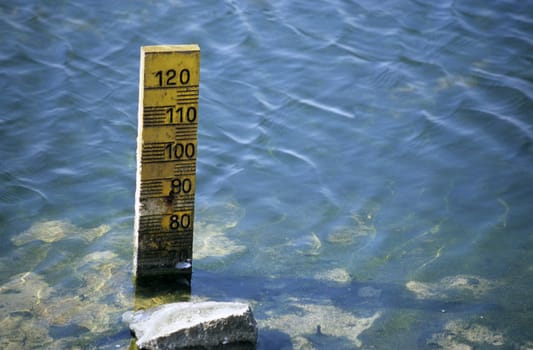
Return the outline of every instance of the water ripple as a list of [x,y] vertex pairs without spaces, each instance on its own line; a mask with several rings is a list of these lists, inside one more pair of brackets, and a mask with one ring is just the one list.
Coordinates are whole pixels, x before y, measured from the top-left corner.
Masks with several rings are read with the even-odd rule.
[[[309,298],[311,303],[321,303],[316,297],[334,301],[336,309],[371,314],[380,309],[386,330],[370,326],[361,340],[363,347],[412,348],[412,338],[422,347],[428,345],[423,335],[434,332],[409,319],[426,320],[438,301],[409,299],[405,285],[409,280],[433,288],[452,270],[461,276],[482,276],[487,280],[502,280],[504,287],[481,297],[484,303],[501,305],[497,314],[486,314],[487,318],[513,320],[513,328],[495,321],[506,338],[518,335],[517,346],[527,343],[529,327],[527,313],[513,311],[527,309],[531,255],[530,228],[533,133],[530,116],[533,105],[531,63],[531,1],[510,0],[494,2],[364,0],[296,1],[168,1],[156,2],[92,3],[72,2],[15,4],[9,1],[0,5],[0,37],[5,48],[0,54],[0,140],[0,236],[0,261],[9,263],[0,270],[3,281],[38,266],[38,282],[57,278],[54,294],[63,295],[73,279],[63,278],[65,265],[78,272],[88,271],[75,256],[112,248],[123,262],[131,260],[131,227],[135,171],[139,46],[153,44],[200,43],[202,54],[197,180],[198,219],[207,219],[207,213],[219,213],[217,239],[205,242],[240,247],[232,253],[209,264],[209,244],[205,246],[203,269],[216,269],[221,279],[234,275],[240,290],[228,286],[228,293],[251,295],[261,318],[277,318],[279,300]],[[121,227],[85,246],[59,241],[51,251],[35,242],[14,251],[9,238],[37,222],[64,218],[79,227],[96,227],[111,221]],[[245,276],[253,274],[276,288],[248,290]],[[467,310],[488,311],[484,306],[459,304],[447,317],[462,318]],[[354,295],[353,290],[380,291],[371,299],[337,298],[341,295]],[[0,337],[19,340],[31,333],[12,328],[0,332]],[[240,208],[237,222],[219,204],[227,200]],[[298,282],[310,278],[324,293],[303,290]],[[343,282],[338,286],[325,276],[335,271]],[[78,335],[75,326],[60,333],[71,339]],[[301,346],[315,347],[323,338],[316,336]],[[45,337],[58,334],[44,326],[37,330]],[[77,345],[94,344],[94,333],[88,336]],[[111,321],[105,325],[118,333],[122,326]],[[291,278],[289,295],[282,278]],[[472,341],[469,346],[482,348],[482,343]],[[372,279],[372,287],[357,287]],[[392,325],[402,324],[401,336]],[[198,225],[207,233],[208,223]],[[397,294],[405,299],[398,305]]]

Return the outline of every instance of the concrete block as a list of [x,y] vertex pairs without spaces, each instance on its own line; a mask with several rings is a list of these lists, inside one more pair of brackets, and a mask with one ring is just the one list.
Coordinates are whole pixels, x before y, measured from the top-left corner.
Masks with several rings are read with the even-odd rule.
[[133,312],[126,312],[123,316],[123,321],[129,323],[130,328],[137,338],[137,346],[141,349],[165,350],[170,349],[255,349],[257,338],[257,325],[252,313],[251,307],[247,304],[235,302],[210,302],[181,302],[161,305],[150,309]]

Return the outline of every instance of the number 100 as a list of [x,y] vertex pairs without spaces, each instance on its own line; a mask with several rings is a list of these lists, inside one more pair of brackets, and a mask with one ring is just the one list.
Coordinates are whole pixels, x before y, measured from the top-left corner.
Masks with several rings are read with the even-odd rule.
[[168,143],[165,147],[165,157],[168,159],[180,159],[184,156],[190,159],[194,158],[195,154],[195,143],[188,143],[184,144],[179,142],[176,143]]

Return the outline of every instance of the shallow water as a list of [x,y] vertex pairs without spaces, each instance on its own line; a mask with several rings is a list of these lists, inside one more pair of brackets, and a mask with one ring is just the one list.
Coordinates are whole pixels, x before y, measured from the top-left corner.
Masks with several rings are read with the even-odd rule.
[[[530,1],[443,1],[338,1],[319,2],[289,1],[183,1],[74,4],[66,1],[22,5],[7,1],[0,4],[0,81],[2,92],[0,99],[0,342],[3,348],[127,348],[131,338],[119,315],[137,306],[171,300],[244,300],[251,303],[260,327],[258,349],[344,349],[533,348],[533,263],[532,199],[533,195],[532,59],[533,5]],[[131,280],[139,51],[140,45],[198,43],[202,49],[198,167],[195,222],[194,271],[190,296],[164,291],[145,300],[134,290]]]

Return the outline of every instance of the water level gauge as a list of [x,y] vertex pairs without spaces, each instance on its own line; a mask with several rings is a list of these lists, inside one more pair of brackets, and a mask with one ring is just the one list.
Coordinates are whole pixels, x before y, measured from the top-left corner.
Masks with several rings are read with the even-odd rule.
[[192,268],[192,255],[196,177],[197,142],[200,49],[198,45],[163,45],[141,47],[140,69],[137,156],[137,177],[135,203],[135,240],[134,271],[137,276],[178,274],[191,276]]

